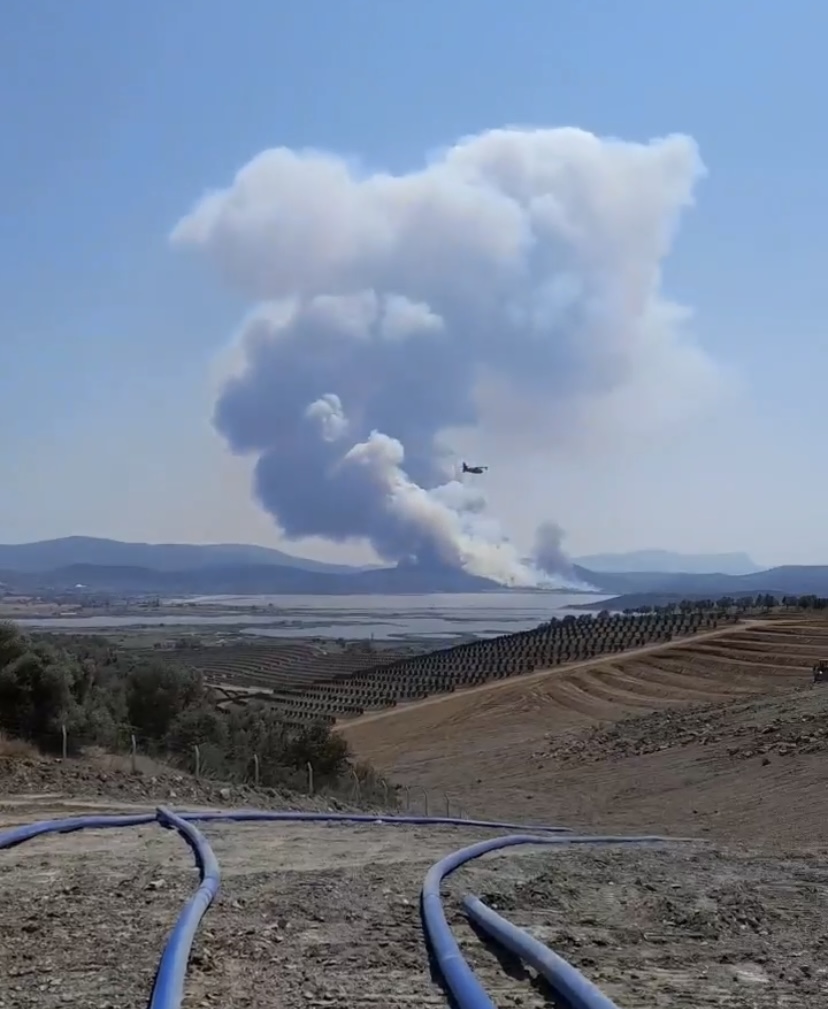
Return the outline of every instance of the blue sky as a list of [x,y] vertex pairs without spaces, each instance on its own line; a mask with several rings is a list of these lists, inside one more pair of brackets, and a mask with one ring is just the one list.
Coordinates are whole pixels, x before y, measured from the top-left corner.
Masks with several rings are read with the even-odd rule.
[[[684,218],[663,278],[667,293],[694,310],[693,328],[702,346],[739,375],[740,395],[713,424],[680,436],[668,450],[629,453],[615,466],[570,463],[554,473],[543,507],[565,526],[574,552],[659,546],[691,550],[748,549],[761,563],[828,562],[825,390],[828,374],[825,169],[828,135],[821,127],[828,76],[823,50],[828,31],[828,7],[811,2],[610,0],[497,0],[295,0],[186,0],[119,5],[103,0],[6,0],[0,12],[0,120],[5,123],[0,257],[0,542],[80,533],[133,539],[278,541],[269,518],[251,503],[246,464],[230,458],[210,428],[213,363],[246,307],[198,261],[170,249],[169,231],[209,186],[226,185],[244,162],[271,145],[332,150],[397,173],[418,168],[426,154],[465,135],[504,125],[572,126],[636,141],[679,131],[695,138],[709,173],[697,190],[697,205]],[[495,500],[520,539],[523,514],[512,490],[493,477]],[[326,553],[317,542],[304,552]]]

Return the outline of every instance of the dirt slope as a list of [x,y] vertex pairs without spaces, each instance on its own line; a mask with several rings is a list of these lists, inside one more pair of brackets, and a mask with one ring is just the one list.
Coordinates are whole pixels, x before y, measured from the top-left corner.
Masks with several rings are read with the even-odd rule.
[[[822,785],[826,755],[798,747],[766,764],[762,754],[747,760],[731,758],[724,743],[717,746],[668,734],[653,752],[646,748],[611,749],[599,738],[589,743],[597,759],[580,765],[550,753],[550,739],[654,711],[664,711],[701,703],[737,701],[762,695],[781,698],[804,686],[817,718],[822,718],[828,687],[811,690],[809,669],[815,659],[828,654],[828,621],[756,625],[649,650],[646,654],[629,654],[497,683],[488,689],[454,694],[374,718],[357,719],[341,728],[358,753],[409,786],[448,793],[470,812],[577,823],[710,832],[710,836],[791,846],[807,842],[820,823],[828,822],[828,791]],[[730,707],[719,717],[728,721]]]

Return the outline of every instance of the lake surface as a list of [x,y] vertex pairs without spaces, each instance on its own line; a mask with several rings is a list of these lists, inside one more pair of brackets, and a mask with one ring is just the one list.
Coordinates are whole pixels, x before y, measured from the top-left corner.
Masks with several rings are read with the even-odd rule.
[[450,635],[492,636],[531,628],[546,620],[581,611],[570,609],[574,605],[603,600],[611,597],[584,594],[498,592],[474,594],[461,594],[333,596],[214,596],[163,601],[165,606],[179,605],[221,607],[225,612],[205,614],[105,616],[19,619],[18,624],[45,629],[70,630],[172,626],[209,627],[233,626],[258,636],[293,637],[373,638],[387,640],[415,637],[444,637]]

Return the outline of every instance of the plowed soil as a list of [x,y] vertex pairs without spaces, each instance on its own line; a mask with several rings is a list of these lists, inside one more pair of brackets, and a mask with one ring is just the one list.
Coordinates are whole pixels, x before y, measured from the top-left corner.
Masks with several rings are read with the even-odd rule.
[[[815,660],[828,656],[828,619],[818,618],[751,624],[601,660],[511,679],[346,722],[340,729],[358,753],[412,788],[415,797],[423,788],[438,795],[445,793],[471,813],[634,829],[679,829],[720,839],[787,848],[810,844],[828,822],[828,788],[823,788],[828,756],[814,741],[796,739],[781,751],[763,752],[761,742],[745,747],[745,708],[726,704],[753,698],[765,714],[755,716],[828,725],[828,684],[812,688],[810,670]],[[646,721],[638,728],[628,719],[651,712],[670,711],[706,704],[722,705],[715,714],[721,726],[715,739],[688,734],[681,720]],[[658,724],[658,743],[609,746],[604,737],[587,735],[571,745],[590,754],[587,762],[563,758],[571,739],[597,725],[611,726],[622,720],[619,736],[640,740]],[[730,722],[738,735],[741,757],[733,756]]]

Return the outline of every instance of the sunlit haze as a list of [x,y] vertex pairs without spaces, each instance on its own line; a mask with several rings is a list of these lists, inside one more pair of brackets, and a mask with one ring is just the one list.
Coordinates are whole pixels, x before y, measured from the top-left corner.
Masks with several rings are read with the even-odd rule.
[[[0,105],[5,125],[0,248],[0,543],[82,534],[131,540],[259,543],[326,560],[394,560],[423,553],[477,573],[532,584],[535,560],[561,547],[570,555],[659,547],[688,552],[747,551],[760,565],[828,563],[825,509],[826,244],[823,110],[828,9],[804,0],[690,4],[465,0],[414,3],[305,1],[113,4],[6,0],[0,29]],[[461,474],[461,461],[488,467],[482,474]]]

